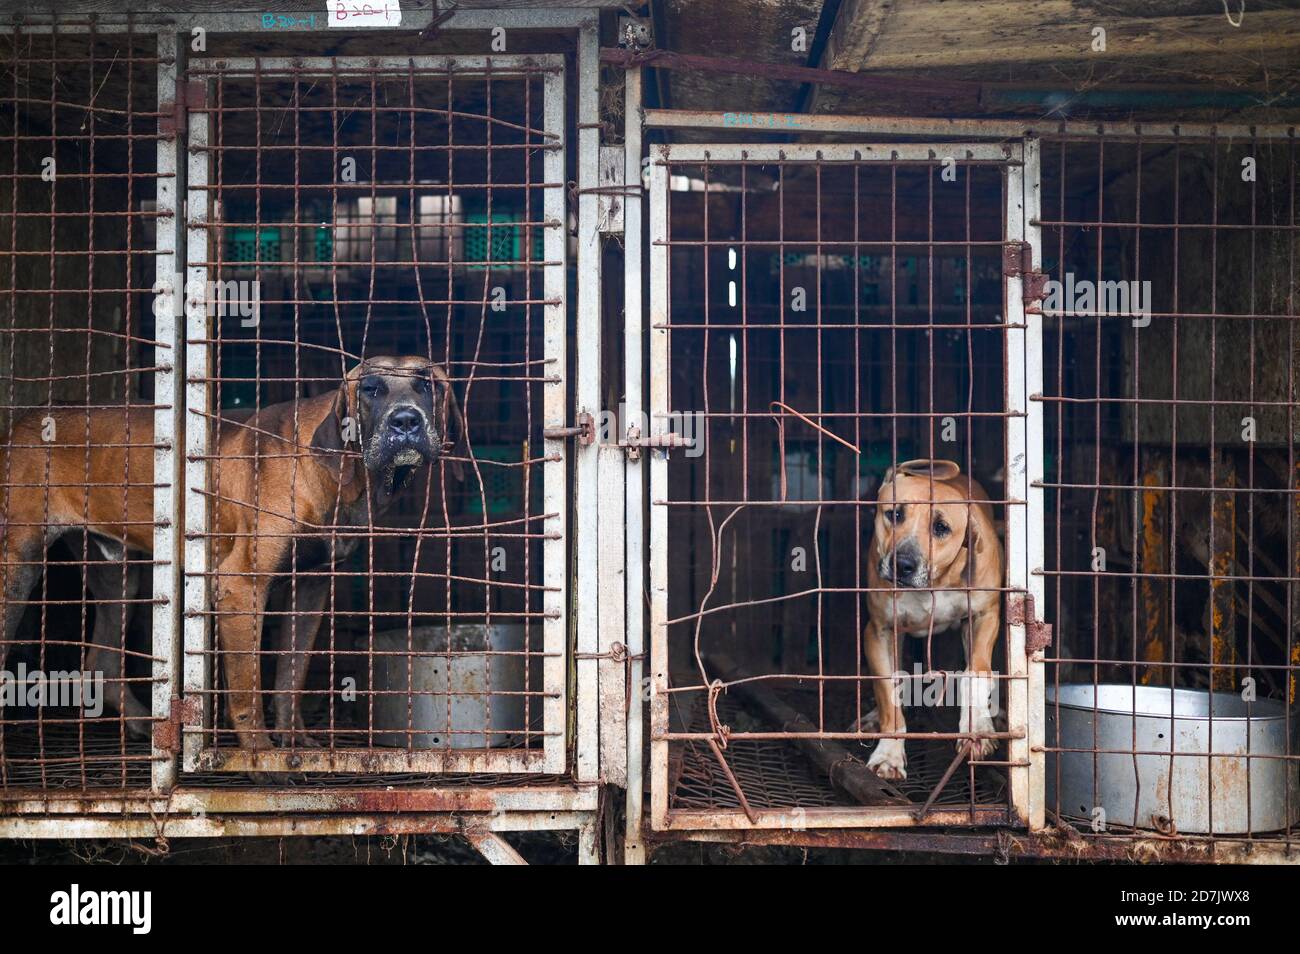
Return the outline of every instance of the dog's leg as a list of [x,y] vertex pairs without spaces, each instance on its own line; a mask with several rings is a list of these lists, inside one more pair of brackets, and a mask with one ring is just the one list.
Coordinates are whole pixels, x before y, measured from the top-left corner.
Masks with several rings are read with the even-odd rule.
[[[872,675],[885,678],[872,680],[879,717],[879,731],[883,733],[906,732],[906,724],[898,696],[895,674],[898,670],[896,646],[897,637],[892,627],[881,626],[874,619],[868,623],[864,640],[866,654]],[[883,779],[906,779],[905,741],[901,739],[880,739],[868,760],[868,767]]]
[[[83,666],[84,672],[102,674],[105,686],[104,701],[106,708],[125,715],[127,731],[135,738],[147,738],[150,734],[151,709],[140,702],[128,684],[123,681],[126,628],[130,619],[130,605],[122,601],[134,599],[138,595],[140,584],[140,566],[133,564],[114,565],[92,564],[86,566],[86,585],[92,600],[96,601],[96,613],[90,648],[86,654]],[[105,549],[105,556],[111,559],[126,559],[125,551],[111,552]]]
[[0,589],[0,670],[4,667],[7,654],[26,608],[25,601],[36,586],[41,574],[40,556],[44,546],[40,527],[14,527],[0,522],[0,580],[4,581]]
[[265,579],[248,573],[251,560],[243,559],[239,550],[221,562],[213,601],[218,620],[219,649],[224,661],[224,673],[230,719],[243,750],[263,751],[274,747],[265,729],[263,717],[259,654],[261,630],[268,589]]
[[[967,673],[963,681],[963,692],[960,699],[960,716],[959,731],[966,733],[988,734],[996,731],[993,720],[991,699],[998,686],[993,678],[992,653],[997,639],[1000,619],[999,610],[997,606],[977,614],[964,625],[963,630],[966,645]],[[980,738],[975,744],[972,754],[976,759],[986,757],[998,747],[998,739]],[[958,740],[958,747],[966,740]]]
[[307,733],[302,712],[303,703],[302,692],[305,686],[313,648],[323,619],[324,611],[329,595],[330,577],[306,577],[297,581],[292,610],[281,626],[276,669],[275,706],[277,738],[282,746],[300,745],[312,748],[321,744]]

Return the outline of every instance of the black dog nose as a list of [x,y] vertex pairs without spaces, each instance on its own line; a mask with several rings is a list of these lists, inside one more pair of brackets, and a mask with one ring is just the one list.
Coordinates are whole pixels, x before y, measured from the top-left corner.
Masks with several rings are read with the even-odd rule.
[[896,551],[894,555],[894,562],[895,572],[901,577],[909,576],[913,574],[917,568],[918,562],[916,555],[906,551]]
[[423,419],[419,412],[412,408],[400,408],[389,415],[388,422],[390,429],[397,434],[404,436],[413,434],[419,431],[423,424]]

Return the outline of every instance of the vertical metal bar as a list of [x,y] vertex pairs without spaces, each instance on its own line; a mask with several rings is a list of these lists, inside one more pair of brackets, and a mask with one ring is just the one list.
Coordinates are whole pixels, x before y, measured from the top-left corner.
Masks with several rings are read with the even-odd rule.
[[[546,692],[543,710],[545,772],[558,773],[565,771],[566,747],[563,731],[567,717],[566,619],[567,591],[566,555],[568,494],[565,467],[566,443],[563,439],[544,441],[547,461],[544,465],[543,488],[546,538],[543,543],[544,612],[543,633],[543,685]],[[543,283],[545,299],[543,347],[548,379],[543,385],[543,419],[548,426],[566,424],[566,308],[567,230],[564,191],[556,187],[544,191],[544,259],[558,264],[545,266]],[[544,128],[558,137],[559,148],[547,149],[543,163],[545,183],[564,182],[565,102],[563,72],[547,73],[544,82]]]
[[595,560],[598,569],[599,641],[599,694],[596,717],[599,733],[600,780],[605,784],[623,786],[627,778],[626,720],[627,714],[626,658],[614,651],[616,645],[625,646],[626,579],[624,529],[624,452],[617,444],[597,444],[598,458],[598,527]]
[[[176,301],[185,289],[176,287],[178,270],[177,253],[181,226],[178,214],[178,164],[180,129],[173,126],[173,135],[158,137],[156,149],[155,311],[154,434],[154,546],[151,713],[155,719],[168,719],[172,696],[178,692],[175,676],[180,666],[179,568],[182,564],[177,531],[182,526],[179,489],[182,476],[175,444],[183,429],[184,398],[177,366],[180,356]],[[160,114],[175,107],[178,83],[178,35],[164,31],[157,36],[157,101]],[[175,755],[153,743],[152,784],[154,791],[167,792],[176,784]]]
[[[208,651],[216,642],[214,622],[210,641],[206,617],[208,560],[207,539],[208,417],[208,362],[207,279],[209,198],[206,187],[208,182],[208,158],[205,150],[208,145],[209,117],[206,111],[191,109],[188,113],[187,199],[185,204],[186,276],[184,307],[187,340],[185,354],[185,520],[184,573],[184,694],[196,700],[206,700],[210,689]],[[183,769],[194,771],[204,739],[201,735],[185,735],[183,747]],[[204,713],[213,712],[215,708],[203,705]]]
[[[588,25],[579,32],[577,63],[577,150],[578,218],[575,410],[596,416],[599,412],[601,354],[600,329],[601,249],[597,195],[591,191],[599,185],[599,44],[596,26]],[[598,778],[598,681],[597,676],[598,626],[597,520],[599,443],[575,446],[574,483],[576,510],[575,534],[577,562],[575,611],[576,621],[576,703],[577,707],[576,776],[581,782]]]
[[[1044,407],[1040,398],[1043,392],[1043,319],[1040,310],[1023,316],[1026,326],[1024,337],[1025,459],[1027,471],[1023,479],[1026,504],[1025,543],[1025,577],[1036,613],[1046,613],[1046,587],[1044,579],[1046,516],[1043,484],[1045,469]],[[1031,829],[1041,829],[1045,823],[1045,690],[1044,651],[1038,650],[1026,660],[1027,691],[1025,720],[1027,738],[1024,743],[1010,742],[1011,762],[1029,761],[1027,769],[1013,768],[1011,772],[1028,775],[1028,822]],[[1024,215],[1024,238],[1031,250],[1031,263],[1034,270],[1042,270],[1042,228],[1036,224],[1041,218],[1041,140],[1030,138],[1023,142],[1022,182]],[[1008,363],[1009,374],[1015,368]]]
[[[625,525],[626,645],[628,650],[627,775],[626,823],[624,857],[626,864],[644,864],[645,848],[641,839],[643,804],[643,703],[641,687],[644,645],[644,546],[645,468],[640,453],[625,463]],[[624,144],[626,190],[624,197],[624,386],[625,426],[637,426],[645,434],[649,429],[642,426],[643,406],[642,236],[641,159],[643,150],[642,101],[643,68],[631,67],[625,75]]]
[[[1040,407],[1035,443],[1031,443],[1028,414],[1029,346],[1023,297],[1023,278],[1018,275],[1006,279],[1005,389],[1006,433],[1006,539],[1009,587],[1013,591],[1029,589],[1029,520],[1027,511],[1029,492],[1029,457],[1036,456],[1041,464],[1042,448]],[[1013,731],[1026,727],[1028,714],[1027,667],[1025,652],[1026,625],[1022,622],[1007,626],[1008,655],[1007,708],[1009,729]],[[1027,737],[1009,740],[1011,809],[1022,824],[1029,824],[1030,777],[1025,764],[1030,754]],[[1027,235],[1026,176],[1024,167],[1015,163],[1007,168],[1005,239],[1019,241]],[[1038,376],[1041,380],[1041,320],[1036,325]],[[1038,535],[1038,563],[1041,567],[1041,529]],[[1041,499],[1038,506],[1041,523]],[[1024,151],[1017,145],[1015,153]]]
[[[651,449],[649,503],[650,525],[650,598],[651,684],[650,707],[651,739],[651,819],[656,828],[664,827],[667,821],[669,742],[662,736],[668,731],[667,550],[668,513],[665,504],[668,494],[667,453]],[[668,286],[669,251],[666,244],[668,237],[668,171],[665,146],[656,146],[652,152],[649,204],[650,320],[650,436],[655,437],[667,431],[669,341],[667,324],[669,315]]]

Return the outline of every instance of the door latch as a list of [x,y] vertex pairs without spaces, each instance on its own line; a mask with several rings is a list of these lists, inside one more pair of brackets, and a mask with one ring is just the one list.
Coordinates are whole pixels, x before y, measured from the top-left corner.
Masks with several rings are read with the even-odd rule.
[[589,445],[595,442],[595,424],[593,416],[588,412],[578,412],[576,419],[577,423],[573,426],[548,427],[543,429],[543,438],[549,440],[561,440],[575,437],[580,445]]

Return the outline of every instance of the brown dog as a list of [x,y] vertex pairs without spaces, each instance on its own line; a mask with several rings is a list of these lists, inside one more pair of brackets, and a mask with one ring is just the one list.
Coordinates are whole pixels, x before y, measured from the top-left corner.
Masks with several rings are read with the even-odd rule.
[[[999,630],[1003,568],[1002,548],[994,526],[992,509],[982,487],[950,461],[913,460],[888,470],[877,498],[874,535],[868,568],[869,621],[863,640],[871,674],[879,678],[873,681],[877,710],[863,719],[863,731],[878,719],[880,733],[907,732],[899,696],[898,635],[905,634],[923,638],[962,623],[967,672],[976,678],[961,681],[961,733],[983,734],[994,732],[989,695],[992,684],[992,654]],[[906,778],[905,744],[903,739],[880,739],[867,763],[881,778]],[[994,738],[979,738],[971,751],[976,758],[990,754],[998,744]]]
[[[312,398],[273,405],[223,426],[211,469],[212,593],[231,719],[243,749],[272,747],[263,723],[258,652],[267,598],[277,577],[329,566],[347,557],[359,544],[360,536],[329,532],[338,527],[365,528],[383,513],[419,467],[434,461],[450,446],[449,421],[464,427],[445,371],[424,358],[377,356],[354,367],[338,390]],[[122,548],[150,555],[153,541],[153,411],[148,410],[41,408],[18,419],[0,453],[0,654],[0,665],[41,571],[43,549],[70,532],[88,532],[110,559],[121,559]],[[284,626],[277,678],[276,722],[282,738],[303,726],[291,691],[301,691],[328,590],[328,576],[299,579],[294,614]],[[121,617],[109,614],[105,626],[97,625],[86,663],[120,667],[120,654],[103,651]],[[111,566],[94,588],[115,596],[127,584]],[[144,706],[127,704],[127,715],[144,715]],[[45,440],[46,417],[53,419],[53,439]]]

